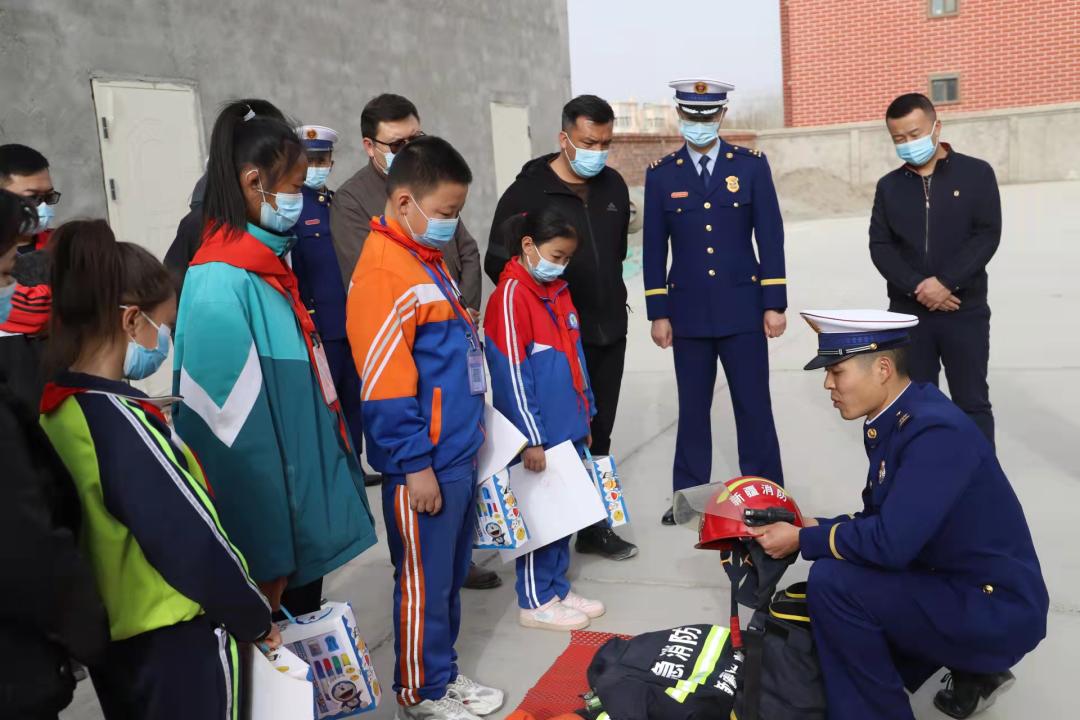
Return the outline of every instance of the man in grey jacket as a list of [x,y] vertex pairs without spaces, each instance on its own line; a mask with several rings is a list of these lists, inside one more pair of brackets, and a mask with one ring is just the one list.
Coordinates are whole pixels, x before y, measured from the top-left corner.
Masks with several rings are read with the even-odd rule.
[[[412,140],[423,135],[417,110],[412,102],[400,95],[382,94],[368,102],[361,113],[361,129],[364,147],[370,162],[336,190],[330,218],[333,240],[345,286],[349,286],[353,272],[370,229],[371,218],[382,214],[387,198],[386,183],[387,173],[395,155]],[[481,303],[481,266],[477,243],[460,221],[455,236],[444,252],[444,258],[451,276],[458,284],[467,307],[477,320]]]

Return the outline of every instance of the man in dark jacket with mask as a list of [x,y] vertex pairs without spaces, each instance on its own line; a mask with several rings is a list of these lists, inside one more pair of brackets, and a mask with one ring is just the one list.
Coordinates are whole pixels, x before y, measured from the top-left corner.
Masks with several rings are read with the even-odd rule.
[[[613,133],[614,114],[610,105],[600,97],[585,95],[573,99],[563,108],[560,152],[541,156],[527,163],[513,184],[503,194],[495,211],[485,262],[485,272],[496,284],[518,238],[507,238],[508,219],[517,214],[535,212],[548,205],[557,207],[573,224],[581,240],[577,250],[564,275],[580,315],[582,340],[598,412],[591,425],[593,455],[608,455],[623,373],[627,330],[627,294],[622,275],[622,264],[626,257],[630,207],[627,185],[619,173],[605,164]],[[595,553],[616,561],[635,556],[638,548],[618,537],[604,522],[579,532],[576,546],[577,552]]]

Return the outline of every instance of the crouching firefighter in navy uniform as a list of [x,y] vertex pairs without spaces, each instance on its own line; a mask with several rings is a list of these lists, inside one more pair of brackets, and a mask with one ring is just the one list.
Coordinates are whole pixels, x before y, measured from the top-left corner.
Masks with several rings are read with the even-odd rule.
[[329,369],[349,430],[349,437],[358,459],[363,446],[360,380],[353,361],[345,329],[346,290],[342,284],[340,269],[332,241],[329,218],[333,194],[326,186],[326,180],[333,166],[333,145],[338,141],[338,133],[326,126],[306,125],[296,129],[305,148],[309,163],[306,179],[302,192],[304,199],[302,214],[293,229],[297,242],[291,253],[292,268],[297,278],[300,295],[312,316],[323,343]]
[[931,384],[910,382],[907,369],[908,330],[918,322],[915,316],[873,310],[804,312],[803,316],[819,333],[819,351],[805,369],[826,368],[825,386],[844,419],[866,418],[863,433],[869,464],[861,512],[834,518],[805,518],[802,530],[782,522],[760,528],[758,541],[773,558],[798,550],[812,563],[808,588],[809,615],[824,678],[830,719],[914,719],[905,688],[914,691],[944,665],[951,671],[933,703],[952,718],[967,718],[986,707],[1015,681],[1010,668],[1036,647],[1046,634],[1048,595],[1023,510],[985,435],[968,416]]
[[[674,491],[709,483],[712,466],[711,407],[719,357],[726,375],[734,409],[741,474],[763,477],[783,486],[780,452],[771,408],[767,338],[778,337],[785,331],[786,286],[782,220],[769,166],[761,152],[730,145],[718,137],[731,86],[711,79],[673,81],[684,147],[652,164],[646,175],[643,244],[645,297],[654,341],[661,348],[673,347],[679,402],[679,421],[673,472]],[[674,524],[670,509],[662,523]],[[667,263],[670,237],[672,260],[670,272]]]

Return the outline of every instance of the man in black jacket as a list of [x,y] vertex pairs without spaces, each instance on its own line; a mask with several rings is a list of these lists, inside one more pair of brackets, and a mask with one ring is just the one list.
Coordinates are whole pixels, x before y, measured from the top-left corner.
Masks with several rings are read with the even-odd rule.
[[[597,409],[591,425],[593,455],[608,455],[623,374],[627,329],[627,293],[622,276],[622,264],[626,257],[630,207],[627,185],[619,173],[605,164],[613,133],[614,114],[610,105],[600,97],[585,95],[574,98],[563,109],[559,152],[542,156],[528,162],[497,204],[484,264],[486,273],[496,284],[518,238],[507,238],[508,219],[517,214],[535,212],[546,206],[555,206],[573,223],[581,242],[564,275],[580,317],[582,342]],[[605,522],[578,532],[576,551],[599,554],[610,559],[621,560],[635,556],[638,548],[618,537]]]
[[940,142],[941,125],[932,102],[923,94],[914,93],[898,96],[887,109],[885,121],[903,166],[882,177],[877,185],[869,233],[870,256],[887,283],[890,311],[917,315],[920,323],[911,331],[910,374],[913,381],[936,383],[943,363],[952,401],[968,414],[990,441],[994,441],[994,424],[987,381],[990,309],[987,302],[988,279],[985,267],[998,248],[1001,231],[1000,198],[994,171],[987,162],[955,152],[948,143]]

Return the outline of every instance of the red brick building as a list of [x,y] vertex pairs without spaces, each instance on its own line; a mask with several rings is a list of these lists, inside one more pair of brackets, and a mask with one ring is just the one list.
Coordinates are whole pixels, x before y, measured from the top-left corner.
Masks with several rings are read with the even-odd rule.
[[911,91],[923,92],[952,113],[1080,101],[1080,0],[780,0],[781,34],[785,126],[810,126],[879,119],[894,96]]

